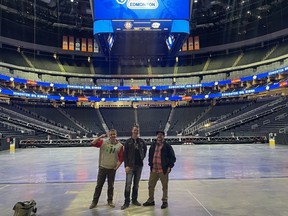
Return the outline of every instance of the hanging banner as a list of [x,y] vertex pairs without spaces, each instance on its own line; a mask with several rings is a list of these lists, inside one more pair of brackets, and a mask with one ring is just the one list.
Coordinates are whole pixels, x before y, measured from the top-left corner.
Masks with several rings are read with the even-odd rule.
[[63,36],[62,45],[62,49],[64,50],[68,50],[68,37],[67,36]]
[[75,49],[76,51],[80,51],[81,46],[80,43],[80,39],[78,38],[76,38],[75,45]]
[[191,51],[192,51],[194,46],[193,45],[193,37],[190,36],[188,39],[188,50]]
[[81,51],[83,52],[87,52],[87,49],[86,38],[82,38],[82,42]]
[[97,42],[95,38],[94,40],[94,53],[99,53],[99,47]]
[[74,36],[69,36],[69,50],[72,50],[73,52],[74,48]]
[[194,39],[194,46],[195,50],[200,50],[200,45],[199,36],[195,36]]
[[92,40],[90,37],[88,40],[88,52],[93,52]]
[[187,51],[187,40],[185,40],[182,46],[182,51]]

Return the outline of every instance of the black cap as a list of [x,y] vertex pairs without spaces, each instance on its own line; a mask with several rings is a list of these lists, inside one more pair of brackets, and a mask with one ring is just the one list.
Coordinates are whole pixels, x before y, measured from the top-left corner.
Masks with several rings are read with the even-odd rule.
[[161,134],[165,135],[165,132],[162,130],[158,130],[156,131],[156,135],[159,133],[163,133]]

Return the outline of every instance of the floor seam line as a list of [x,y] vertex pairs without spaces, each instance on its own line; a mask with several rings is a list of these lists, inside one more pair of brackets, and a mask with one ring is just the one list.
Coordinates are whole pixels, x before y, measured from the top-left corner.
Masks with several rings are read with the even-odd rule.
[[207,208],[195,197],[191,191],[187,190],[190,195],[199,203],[210,216],[213,216]]

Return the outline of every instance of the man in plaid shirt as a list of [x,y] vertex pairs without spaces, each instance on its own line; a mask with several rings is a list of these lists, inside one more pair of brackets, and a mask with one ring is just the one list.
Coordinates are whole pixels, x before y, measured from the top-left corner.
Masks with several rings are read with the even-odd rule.
[[149,193],[149,197],[147,201],[142,206],[155,206],[154,195],[155,187],[159,179],[160,179],[162,186],[163,191],[161,208],[164,209],[168,207],[168,186],[169,174],[175,163],[176,159],[174,151],[171,145],[167,143],[164,139],[165,134],[162,130],[156,131],[156,137],[157,135],[156,141],[151,146],[149,150],[149,155],[148,160],[150,168],[150,175],[148,185]]

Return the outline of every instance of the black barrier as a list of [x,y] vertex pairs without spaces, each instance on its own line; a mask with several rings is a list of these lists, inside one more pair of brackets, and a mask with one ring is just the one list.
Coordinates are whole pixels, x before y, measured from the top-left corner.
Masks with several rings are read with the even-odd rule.
[[[172,145],[191,144],[238,144],[259,143],[266,143],[267,141],[266,136],[247,136],[225,137],[194,137],[191,136],[187,137],[166,137],[165,139],[168,143]],[[86,147],[91,146],[92,139],[75,139],[63,140],[57,139],[59,140],[22,140],[19,145],[21,148],[34,147],[42,148],[49,147]],[[142,137],[148,145],[155,141],[155,137]],[[120,142],[124,144],[128,137],[119,137]]]
[[278,144],[287,145],[288,143],[288,134],[282,133],[280,133],[276,135],[275,139],[275,143]]
[[2,138],[0,141],[0,151],[6,150],[10,149],[10,140],[5,139],[7,138]]

